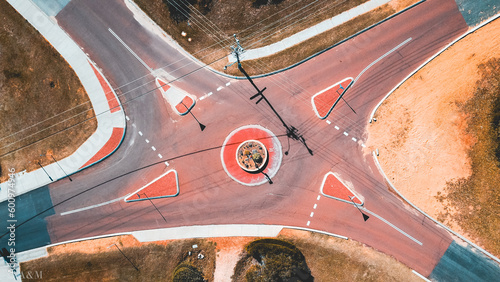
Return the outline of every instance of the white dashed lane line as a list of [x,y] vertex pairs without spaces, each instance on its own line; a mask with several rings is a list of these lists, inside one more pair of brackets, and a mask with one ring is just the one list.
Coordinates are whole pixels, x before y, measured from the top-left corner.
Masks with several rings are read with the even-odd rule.
[[147,139],[145,139],[146,143],[147,143],[151,142]]
[[316,209],[317,208],[317,204],[314,204],[313,209]]
[[156,148],[153,146],[151,147],[153,151],[156,151]]
[[126,120],[129,121],[130,121],[130,118],[127,116],[125,116]]
[[228,82],[226,83],[226,87],[229,86],[230,86],[230,84],[232,83]]
[[348,133],[344,131],[343,134],[346,136],[350,135]]
[[311,212],[310,217],[313,217],[314,216],[314,212]]
[[333,127],[337,130],[341,129],[337,126]]
[[220,86],[215,90],[219,91],[223,89],[223,88],[224,87]]
[[159,159],[160,158],[163,158],[161,154],[158,154]]
[[137,133],[141,136],[143,136],[143,133],[140,131]]
[[331,121],[327,120],[326,121],[327,124],[331,124]]
[[310,225],[310,221],[307,221],[307,224],[305,225],[309,226]]

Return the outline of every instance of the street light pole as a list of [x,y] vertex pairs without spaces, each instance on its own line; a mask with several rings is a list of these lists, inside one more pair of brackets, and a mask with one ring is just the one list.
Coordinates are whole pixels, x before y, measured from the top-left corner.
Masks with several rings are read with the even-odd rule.
[[49,178],[52,182],[53,180],[51,177],[44,168],[39,161],[37,162],[38,164],[46,174]]
[[109,248],[114,245],[119,251],[130,263],[138,272],[139,270],[135,264],[127,257],[115,243],[113,243],[113,244],[107,247],[108,248]]
[[68,178],[71,182],[72,180],[70,176],[69,176],[59,164],[53,156],[52,154],[51,156],[56,163]]
[[363,216],[364,221],[367,221],[369,218],[369,216],[362,212],[360,208],[358,206],[353,200],[354,197],[352,196],[348,196],[348,197],[354,205]]
[[[198,120],[191,111],[190,109],[189,112],[197,122],[199,125],[202,132],[204,130],[206,126],[199,122]],[[180,102],[186,109],[187,111],[188,109],[188,108],[182,101]]]

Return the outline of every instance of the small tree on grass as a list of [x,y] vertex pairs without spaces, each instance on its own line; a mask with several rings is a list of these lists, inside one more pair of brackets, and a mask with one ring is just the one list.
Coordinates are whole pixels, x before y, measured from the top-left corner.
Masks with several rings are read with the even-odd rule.
[[173,282],[183,282],[188,281],[199,282],[203,282],[204,280],[203,274],[197,268],[190,264],[186,262],[179,264],[174,271],[173,278]]
[[310,271],[306,263],[305,258],[299,249],[289,242],[277,239],[261,239],[252,242],[244,248],[258,263],[250,268],[249,269],[246,274],[246,279],[249,281],[287,281],[293,278],[298,278],[302,281],[312,281],[313,277],[310,275]]

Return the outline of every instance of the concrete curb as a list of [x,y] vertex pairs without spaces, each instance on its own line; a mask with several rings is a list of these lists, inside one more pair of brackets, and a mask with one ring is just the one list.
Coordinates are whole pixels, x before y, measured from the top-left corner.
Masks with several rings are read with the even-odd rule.
[[454,235],[458,237],[486,255],[500,264],[500,259],[499,259],[485,250],[481,248],[461,235],[452,230],[445,225],[434,219],[429,215],[419,208],[412,203],[401,194],[390,181],[380,165],[376,153],[372,152],[373,157],[377,168],[391,188],[407,203],[422,214],[431,220],[439,226],[443,228]]
[[61,245],[83,241],[106,238],[118,236],[131,235],[135,237],[140,243],[167,240],[173,240],[197,238],[237,237],[277,237],[283,229],[293,229],[319,233],[341,239],[348,240],[348,237],[314,229],[300,227],[276,225],[254,224],[225,224],[221,225],[201,225],[166,228],[115,233],[97,236],[88,237],[61,242],[21,252],[17,256],[19,262],[24,262],[47,256],[48,255],[47,248]]
[[[252,79],[265,77],[280,73],[289,70],[302,64],[318,56],[355,37],[367,31],[372,29],[385,22],[427,1],[428,0],[422,0],[418,2],[376,23],[338,42],[329,47],[326,48],[294,64],[285,68],[264,74],[253,76],[251,76]],[[211,68],[209,69],[218,74],[228,78],[237,79],[246,79],[245,77],[235,76],[229,75],[215,70]]]
[[[28,173],[24,172],[16,173],[16,196],[59,180],[100,162],[117,150],[124,138],[126,130],[125,116],[121,103],[114,90],[102,73],[65,31],[61,28],[35,4],[28,0],[8,0],[9,4],[15,9],[60,53],[75,72],[79,78],[88,95],[98,122],[98,126],[96,130],[72,155],[43,167],[52,178],[51,180],[41,168]],[[94,162],[87,165],[89,161],[99,153],[110,139],[115,128],[124,130],[117,146]],[[8,181],[0,184],[0,201],[7,200]],[[101,82],[107,84],[112,93],[106,93]],[[111,100],[118,105],[111,109]]]

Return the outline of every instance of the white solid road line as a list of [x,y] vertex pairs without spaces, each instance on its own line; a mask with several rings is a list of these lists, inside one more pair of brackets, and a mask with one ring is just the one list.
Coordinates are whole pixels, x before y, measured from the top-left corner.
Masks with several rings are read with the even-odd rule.
[[61,217],[62,216],[66,215],[83,211],[99,207],[113,203],[121,200],[125,198],[127,196],[125,196],[112,200],[98,204],[86,207],[73,210],[61,213]]
[[362,71],[358,76],[354,79],[353,84],[360,78],[362,74],[368,70],[368,69],[381,60],[395,51],[413,39],[410,37],[383,55],[374,61],[370,64],[364,69]]
[[119,36],[114,33],[112,29],[108,28],[108,31],[124,46],[139,62],[146,68],[151,72],[153,72],[153,69],[146,64],[128,45],[123,42],[123,41]]
[[399,228],[394,225],[388,221],[387,220],[363,207],[358,207],[362,210],[365,211],[370,214],[374,216],[399,232],[413,241],[422,246],[424,244]]

